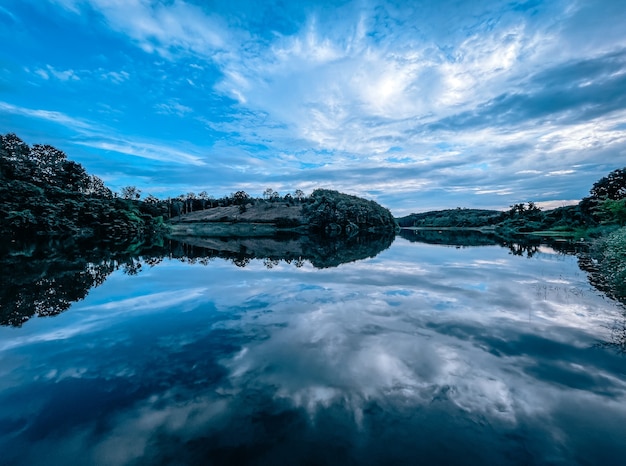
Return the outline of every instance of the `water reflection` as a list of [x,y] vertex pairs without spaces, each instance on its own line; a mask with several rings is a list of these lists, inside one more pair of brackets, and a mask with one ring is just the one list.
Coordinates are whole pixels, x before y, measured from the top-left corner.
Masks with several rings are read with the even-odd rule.
[[[106,244],[83,243],[74,241],[41,241],[37,243],[22,243],[16,242],[4,243],[0,255],[0,325],[20,326],[33,316],[54,316],[68,309],[74,302],[84,299],[91,288],[101,285],[113,271],[121,269],[128,274],[136,274],[143,264],[136,257],[140,253],[148,254],[160,249],[159,244],[141,248]],[[147,263],[155,263],[147,257]]]
[[250,238],[240,237],[226,238],[204,237],[189,237],[177,242],[172,241],[172,254],[176,257],[201,258],[211,258],[218,257],[230,260],[237,266],[244,267],[249,264],[251,260],[259,259],[263,261],[267,268],[273,268],[281,262],[292,263],[300,268],[306,260],[317,268],[337,267],[342,264],[374,257],[391,245],[395,237],[393,233],[388,232],[380,234],[362,234],[349,237],[341,237],[331,238],[318,236],[298,235],[283,235],[270,237]]
[[0,328],[0,446],[7,464],[134,464],[619,464],[626,453],[626,383],[622,356],[595,343],[610,338],[609,326],[621,315],[621,307],[591,289],[575,258],[542,246],[530,258],[516,256],[500,246],[458,249],[400,240],[374,258],[319,270],[306,260],[299,268],[280,260],[269,272],[261,258],[251,259],[243,269],[221,259],[204,266],[197,261],[180,262],[176,254],[132,277],[118,270],[69,311],[51,319],[34,319],[21,328]]
[[54,316],[68,309],[72,303],[84,299],[91,288],[99,286],[117,269],[128,275],[137,275],[142,269],[156,265],[166,258],[175,258],[185,262],[207,264],[215,258],[227,259],[239,267],[246,267],[252,260],[261,259],[267,268],[273,268],[284,262],[301,268],[307,260],[316,268],[335,267],[345,263],[373,257],[390,246],[394,238],[393,234],[378,235],[359,235],[348,238],[329,239],[311,236],[288,236],[265,238],[189,238],[186,242],[167,240],[159,244],[118,244],[68,241],[44,241],[37,243],[9,243],[0,254],[0,280],[3,285],[0,291],[0,325],[20,326],[33,316]]
[[399,232],[399,236],[412,242],[460,247],[473,247],[499,245],[508,248],[513,255],[531,257],[540,251],[541,245],[547,245],[556,251],[567,254],[575,254],[586,250],[587,245],[574,241],[555,238],[545,238],[530,236],[520,236],[512,238],[506,238],[498,235],[494,232],[490,231],[454,229],[403,229]]

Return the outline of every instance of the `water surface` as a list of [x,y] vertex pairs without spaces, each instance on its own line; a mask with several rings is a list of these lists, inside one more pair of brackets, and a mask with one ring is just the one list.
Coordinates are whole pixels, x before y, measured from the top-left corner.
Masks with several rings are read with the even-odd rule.
[[0,327],[0,449],[3,463],[14,465],[287,464],[622,464],[626,454],[626,359],[620,353],[619,329],[624,327],[624,309],[590,286],[575,256],[560,254],[545,245],[522,251],[496,245],[462,248],[396,239],[389,249],[372,258],[320,269],[308,262],[249,258],[243,263],[218,257],[182,261],[174,257],[142,264],[141,271],[107,267],[108,279],[57,316],[26,320],[21,327]]

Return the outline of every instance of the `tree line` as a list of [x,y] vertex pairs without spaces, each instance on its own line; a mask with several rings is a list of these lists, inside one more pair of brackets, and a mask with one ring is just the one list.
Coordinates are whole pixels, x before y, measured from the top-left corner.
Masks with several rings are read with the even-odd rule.
[[577,205],[565,206],[545,211],[534,202],[524,202],[513,204],[505,211],[458,208],[412,214],[398,219],[400,227],[460,228],[458,227],[472,228],[493,227],[500,233],[506,235],[549,230],[575,233],[579,236],[600,236],[603,232],[626,224],[626,167],[613,171],[593,184],[589,196],[583,198]]
[[143,238],[159,234],[164,228],[164,212],[161,206],[118,196],[109,189],[99,177],[88,174],[82,165],[68,159],[65,153],[51,146],[36,144],[30,147],[14,134],[0,135],[0,235],[17,237],[40,235],[87,237],[101,237],[111,239]]
[[[216,198],[204,191],[197,194],[193,192],[163,199],[159,199],[151,194],[144,198],[144,201],[149,203],[163,206],[168,213],[168,217],[173,217],[183,215],[197,211],[220,207],[239,206],[241,211],[245,211],[248,206],[263,203],[276,203],[281,202],[291,205],[296,205],[304,202],[309,198],[301,189],[296,189],[293,194],[289,192],[282,196],[271,188],[267,188],[264,192],[262,197],[254,197],[242,190],[237,191],[229,195]],[[141,197],[141,191],[133,186],[128,186],[121,190],[122,197],[129,199]]]
[[256,198],[241,190],[216,199],[205,191],[196,194],[192,192],[162,199],[150,194],[143,198],[141,190],[134,186],[125,186],[118,194],[109,189],[99,177],[88,174],[83,166],[67,157],[65,153],[49,145],[28,145],[13,133],[0,136],[0,235],[13,237],[41,235],[107,238],[112,240],[143,239],[161,235],[167,230],[166,222],[170,219],[200,210],[222,207],[237,206],[243,213],[252,205],[283,203],[290,206],[302,206],[303,219],[315,231],[351,233],[362,229],[395,228],[395,220],[389,211],[376,203],[330,190],[315,190],[309,197],[300,189],[282,195],[270,187],[265,190],[262,197]]
[[126,186],[117,193],[108,188],[100,177],[88,174],[82,165],[69,159],[63,151],[49,145],[37,144],[30,146],[13,133],[0,136],[0,235],[13,237],[42,235],[55,236],[97,237],[115,240],[145,238],[163,233],[166,229],[165,223],[168,219],[199,210],[235,205],[243,209],[257,202],[285,202],[290,204],[303,203],[308,197],[300,190],[282,195],[268,187],[262,199],[255,199],[244,191],[237,191],[228,196],[216,198],[204,191],[198,194],[192,192],[162,199],[150,194],[143,198],[141,190],[134,186]]

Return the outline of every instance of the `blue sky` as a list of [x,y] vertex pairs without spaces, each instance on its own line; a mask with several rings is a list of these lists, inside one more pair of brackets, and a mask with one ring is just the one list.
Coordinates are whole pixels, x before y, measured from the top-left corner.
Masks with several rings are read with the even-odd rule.
[[282,193],[325,187],[377,200],[398,215],[438,208],[471,207],[504,208],[515,202],[538,201],[545,206],[560,206],[586,195],[594,181],[626,163],[626,3],[614,0],[489,1],[335,2],[261,2],[178,0],[0,0],[0,127],[0,133],[14,132],[28,143],[48,143],[58,147],[117,190],[129,184],[160,197],[204,190],[218,197],[241,189],[258,196],[268,187]]

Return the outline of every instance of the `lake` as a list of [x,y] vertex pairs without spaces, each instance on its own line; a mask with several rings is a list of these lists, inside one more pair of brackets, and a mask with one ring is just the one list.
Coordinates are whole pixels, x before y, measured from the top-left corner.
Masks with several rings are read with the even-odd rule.
[[[626,358],[624,352],[625,308],[591,286],[576,257],[549,247],[487,244],[471,247],[431,244],[399,237],[378,254],[361,254],[359,260],[315,268],[311,260],[248,257],[241,261],[221,254],[170,255],[157,259],[107,262],[104,274],[95,263],[85,263],[80,273],[59,273],[37,299],[39,312],[50,317],[10,317],[0,329],[0,465],[28,465],[365,464],[623,464],[626,460]],[[26,294],[10,307],[14,313],[32,306]],[[81,293],[66,289],[81,276],[87,285]],[[27,293],[21,284],[11,294]],[[31,285],[40,286],[45,273]]]

